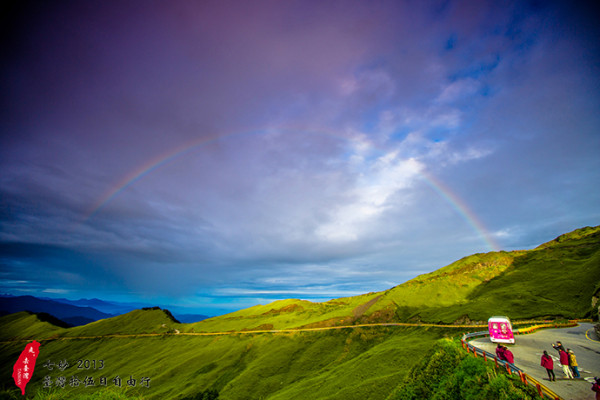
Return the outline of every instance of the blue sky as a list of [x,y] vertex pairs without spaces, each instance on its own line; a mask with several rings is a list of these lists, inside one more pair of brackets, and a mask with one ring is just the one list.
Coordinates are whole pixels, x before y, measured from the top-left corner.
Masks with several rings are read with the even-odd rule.
[[6,7],[3,28],[0,123],[0,293],[74,298],[97,298],[165,305],[213,315],[283,298],[301,298],[317,301],[383,290],[477,252],[531,248],[575,228],[600,224],[599,33],[592,9],[573,2],[432,1],[348,2],[321,1],[197,2],[20,2]]

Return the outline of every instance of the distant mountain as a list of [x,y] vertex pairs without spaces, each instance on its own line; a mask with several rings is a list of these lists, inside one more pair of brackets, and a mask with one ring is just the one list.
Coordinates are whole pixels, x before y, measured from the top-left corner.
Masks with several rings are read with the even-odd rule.
[[[89,299],[70,300],[63,298],[42,298],[44,300],[51,300],[81,307],[91,307],[102,312],[113,315],[114,316],[128,313],[136,309],[141,309],[149,306],[147,304],[139,303],[127,303],[111,301],[107,301],[95,298]],[[198,322],[210,317],[206,315],[193,313],[178,313],[177,311],[173,311],[173,315],[180,321],[183,323],[189,323]],[[176,310],[177,309],[168,305],[162,308],[167,308]],[[76,325],[84,325],[82,324],[73,324]]]
[[14,296],[4,297],[0,297],[0,314],[9,314],[23,311],[27,311],[35,313],[47,313],[73,326],[84,325],[98,320],[112,317],[113,315],[103,312],[91,307],[81,307],[48,299],[42,299],[31,296]]
[[80,307],[91,307],[106,314],[117,315],[123,314],[133,310],[142,308],[146,306],[146,304],[138,303],[127,303],[108,301],[95,298],[89,299],[72,300],[64,298],[48,298],[40,297],[44,300],[50,300],[66,304],[68,304]]

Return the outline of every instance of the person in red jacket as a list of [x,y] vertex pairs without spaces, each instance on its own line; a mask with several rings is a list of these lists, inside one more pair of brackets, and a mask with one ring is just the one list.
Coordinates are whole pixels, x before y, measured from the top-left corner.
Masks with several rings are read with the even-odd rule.
[[555,375],[553,371],[553,361],[551,357],[547,352],[548,351],[544,351],[542,356],[541,359],[541,366],[545,368],[547,372],[550,381],[555,381]]
[[573,374],[569,366],[569,357],[567,352],[561,349],[556,348],[558,349],[560,362],[562,368],[565,375],[568,379],[573,379]]
[[512,352],[505,346],[503,346],[503,352],[504,358],[508,363],[513,364],[514,364],[514,356]]

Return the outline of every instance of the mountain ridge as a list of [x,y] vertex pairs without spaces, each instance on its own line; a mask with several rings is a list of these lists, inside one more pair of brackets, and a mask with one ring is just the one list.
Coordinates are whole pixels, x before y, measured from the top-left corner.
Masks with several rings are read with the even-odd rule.
[[[550,316],[570,318],[591,316],[590,301],[596,291],[591,283],[600,284],[600,226],[581,228],[561,235],[530,250],[499,251],[469,255],[435,271],[420,275],[404,283],[383,291],[336,299],[321,303],[289,299],[257,306],[201,321],[194,325],[194,329],[210,331],[218,327],[223,330],[250,329],[254,326],[269,325],[277,329],[286,329],[382,322],[408,322],[453,323],[476,320],[481,321],[487,320],[490,308],[495,309],[494,314],[511,314],[517,318],[530,318],[538,316]],[[535,288],[537,282],[545,277],[543,273],[528,265],[542,266],[560,272],[566,263],[572,268],[571,275],[581,277],[581,281],[570,279],[566,282],[569,291],[578,293],[576,303],[568,307],[558,307],[547,301],[548,309],[556,308],[556,312],[539,315],[533,307],[521,306],[510,297],[521,285],[513,280],[515,275]],[[505,304],[494,304],[484,290],[495,290]],[[535,304],[541,301],[531,296],[524,296]],[[586,287],[583,291],[576,288],[580,281]],[[555,291],[558,285],[551,283],[547,287]],[[281,313],[282,304],[288,307],[288,312]],[[504,283],[507,287],[505,294],[499,289]],[[274,310],[266,317],[264,312]],[[574,303],[566,300],[560,304]],[[291,304],[298,304],[293,310]],[[559,257],[567,257],[562,262]]]

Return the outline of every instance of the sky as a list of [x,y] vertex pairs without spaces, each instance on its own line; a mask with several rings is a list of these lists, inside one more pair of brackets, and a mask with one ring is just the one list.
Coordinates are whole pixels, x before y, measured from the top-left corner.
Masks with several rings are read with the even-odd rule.
[[318,301],[385,290],[474,253],[531,248],[579,227],[600,225],[600,32],[596,11],[584,2],[558,1],[108,1],[6,2],[1,13],[0,114],[0,294],[134,301],[214,315],[290,297]]

